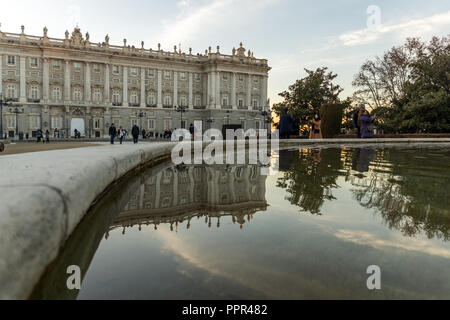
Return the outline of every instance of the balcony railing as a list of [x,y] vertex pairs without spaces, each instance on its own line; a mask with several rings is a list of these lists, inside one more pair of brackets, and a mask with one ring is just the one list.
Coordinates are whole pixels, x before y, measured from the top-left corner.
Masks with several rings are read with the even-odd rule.
[[122,106],[122,102],[113,102],[112,105],[115,106]]
[[150,108],[155,108],[158,106],[155,104],[147,104],[146,106]]
[[28,98],[27,101],[33,103],[40,103],[40,99],[36,99]]
[[174,105],[163,105],[163,108],[169,108],[169,109],[174,107],[172,106]]
[[129,103],[129,106],[134,107],[138,107],[141,105],[138,103]]
[[202,110],[206,109],[206,106],[194,106],[193,109]]
[[228,110],[232,109],[232,106],[230,105],[223,105],[222,104],[221,109],[225,109]]
[[240,110],[248,110],[248,106],[238,106],[237,108]]

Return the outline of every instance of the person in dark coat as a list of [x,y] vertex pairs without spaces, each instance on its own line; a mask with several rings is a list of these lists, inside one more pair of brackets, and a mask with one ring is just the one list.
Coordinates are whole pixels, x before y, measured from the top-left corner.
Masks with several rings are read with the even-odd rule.
[[49,130],[46,130],[45,134],[45,138],[46,138],[45,140],[48,144],[49,142],[49,138],[50,134]]
[[289,113],[288,115],[288,110],[287,108],[283,110],[283,113],[280,119],[279,126],[281,139],[289,139],[290,135],[293,130],[293,122],[294,122],[293,118]]
[[42,135],[43,135],[41,130],[39,129],[36,134],[37,142],[37,143],[41,141]]
[[[364,111],[368,112],[367,111],[364,104],[360,104],[358,109],[354,112],[352,120],[353,124],[353,125],[357,130],[357,137],[360,138],[361,138],[361,125],[360,120],[363,113]],[[370,114],[369,115],[370,117]]]
[[361,138],[371,138],[373,135],[373,123],[375,119],[375,117],[372,118],[366,110],[364,110],[360,118],[360,122]]
[[191,123],[189,127],[189,131],[191,135],[191,139],[194,139],[195,128],[193,124]]
[[132,133],[131,131],[133,138],[134,145],[135,144],[139,143],[138,142],[139,135],[140,131],[139,127],[135,124],[134,126],[133,124]]
[[114,125],[114,123],[112,123],[109,129],[110,141],[111,144],[114,144],[114,140],[117,133],[117,131]]

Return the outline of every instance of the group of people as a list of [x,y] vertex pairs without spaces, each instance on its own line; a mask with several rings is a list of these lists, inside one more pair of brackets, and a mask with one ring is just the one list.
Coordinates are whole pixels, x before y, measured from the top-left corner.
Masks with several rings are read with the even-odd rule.
[[44,134],[40,128],[36,133],[37,143],[41,142],[45,143],[45,142],[49,143],[50,141],[50,134],[49,130],[46,130]]
[[[357,133],[357,138],[369,138],[373,137],[374,128],[373,124],[376,118],[375,117],[371,117],[369,113],[366,109],[364,104],[360,104],[358,109],[354,112],[352,121]],[[277,125],[277,129],[279,129],[280,137],[282,139],[289,139],[292,132],[293,132],[294,120],[292,116],[288,112],[287,107],[283,112],[280,118],[279,124]],[[316,112],[312,120],[308,121],[309,129],[309,139],[323,139],[321,124],[322,126],[320,115]]]

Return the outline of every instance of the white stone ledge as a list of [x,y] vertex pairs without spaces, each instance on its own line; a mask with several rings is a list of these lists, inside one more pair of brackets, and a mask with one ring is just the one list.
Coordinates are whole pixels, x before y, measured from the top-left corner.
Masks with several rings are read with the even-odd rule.
[[174,145],[172,142],[107,145],[103,146],[8,155],[0,157],[0,299],[26,299],[49,263],[55,259],[60,249],[87,211],[94,200],[112,183],[131,170],[147,162],[165,155],[169,155]]

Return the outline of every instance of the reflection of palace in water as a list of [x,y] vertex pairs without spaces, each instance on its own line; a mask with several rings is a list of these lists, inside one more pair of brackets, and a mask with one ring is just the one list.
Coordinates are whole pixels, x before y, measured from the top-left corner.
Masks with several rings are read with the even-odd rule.
[[125,228],[137,225],[141,226],[153,224],[156,230],[159,223],[170,224],[171,230],[183,221],[187,220],[187,228],[189,228],[191,219],[195,217],[204,217],[207,224],[211,226],[213,218],[219,228],[221,217],[230,216],[233,222],[239,224],[241,228],[245,221],[251,220],[255,212],[266,210],[265,189],[266,176],[260,174],[261,167],[257,165],[239,165],[233,166],[227,165],[199,166],[181,166],[167,168],[145,179],[137,191],[111,225],[109,229],[123,228],[125,234]]

